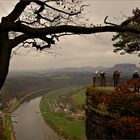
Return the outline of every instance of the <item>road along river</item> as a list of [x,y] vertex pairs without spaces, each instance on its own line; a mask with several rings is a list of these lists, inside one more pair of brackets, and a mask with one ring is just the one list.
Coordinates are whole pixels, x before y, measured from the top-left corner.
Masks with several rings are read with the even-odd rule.
[[25,100],[12,114],[12,118],[13,126],[15,134],[17,140],[65,140],[60,136],[52,129],[46,124],[40,112],[39,105],[41,98],[42,97],[37,97],[29,100]]

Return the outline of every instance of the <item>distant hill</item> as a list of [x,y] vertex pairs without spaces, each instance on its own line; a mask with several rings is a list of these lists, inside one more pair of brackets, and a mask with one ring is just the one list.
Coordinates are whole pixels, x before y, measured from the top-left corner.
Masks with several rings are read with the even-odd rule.
[[127,63],[123,63],[121,64],[117,64],[110,68],[106,70],[106,73],[110,75],[111,74],[113,74],[114,70],[118,70],[117,69],[121,70],[121,75],[124,76],[131,77],[134,71],[136,70],[140,71],[140,68],[138,67],[134,64]]
[[77,68],[75,67],[65,68],[55,69],[51,69],[48,71],[52,73],[57,72],[55,73],[60,72],[60,73],[63,72],[61,73],[65,72],[63,73],[68,72],[83,72],[88,73],[86,72],[94,73],[96,71],[100,72],[100,71],[104,70],[108,76],[112,76],[115,69],[116,70],[118,69],[122,71],[121,75],[125,77],[131,77],[134,71],[136,70],[140,71],[140,68],[135,65],[137,64],[125,63],[120,63],[122,64],[117,64],[112,67],[109,68],[100,66],[98,67],[90,67],[92,66],[82,67]]
[[71,67],[51,69],[42,70],[38,70],[34,71],[36,70],[26,71],[20,71],[10,72],[13,73],[8,75],[11,77],[16,77],[21,76],[21,75],[26,77],[27,76],[33,76],[37,77],[44,76],[42,77],[47,76],[48,76],[48,74],[66,73],[92,73],[92,74],[96,71],[100,72],[100,71],[104,70],[106,72],[107,76],[112,76],[114,71],[114,70],[119,69],[120,69],[122,73],[121,75],[124,76],[131,77],[133,72],[136,70],[138,70],[140,74],[140,67],[138,67],[134,64],[128,63],[120,63],[122,64],[117,64],[111,67],[104,67],[100,66],[96,67],[89,66],[83,67]]
[[[6,102],[8,100],[9,100],[14,97],[18,98],[22,97],[28,93],[35,90],[48,87],[53,89],[53,88],[65,86],[70,85],[90,85],[92,82],[92,78],[95,71],[99,71],[99,72],[103,70],[106,72],[106,77],[112,81],[112,77],[114,70],[119,69],[122,71],[121,76],[123,79],[126,75],[126,79],[128,77],[132,77],[132,73],[136,70],[139,70],[139,74],[140,72],[140,68],[135,65],[135,64],[124,63],[122,64],[117,64],[112,67],[108,68],[104,67],[90,67],[70,68],[66,68],[45,70],[27,71],[20,71],[10,72],[5,83],[3,88],[0,93],[1,95],[1,92],[3,96],[0,97]],[[98,78],[98,79],[100,83],[100,78]]]
[[74,67],[64,68],[54,69],[50,69],[49,72],[95,72],[97,69],[99,71],[108,69],[108,68],[100,66],[98,67],[94,67],[89,66],[85,67]]

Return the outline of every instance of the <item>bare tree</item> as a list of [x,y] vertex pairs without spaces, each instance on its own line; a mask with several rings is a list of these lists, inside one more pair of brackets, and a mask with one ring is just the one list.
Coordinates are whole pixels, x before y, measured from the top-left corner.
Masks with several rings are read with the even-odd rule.
[[103,32],[131,32],[136,34],[140,34],[140,28],[132,25],[124,24],[126,21],[122,22],[124,23],[119,25],[107,22],[107,16],[105,19],[106,26],[87,26],[82,23],[82,21],[78,23],[77,21],[80,17],[83,10],[86,5],[82,5],[82,0],[19,0],[15,6],[10,14],[5,17],[2,17],[0,25],[0,90],[3,85],[7,75],[8,71],[9,65],[12,49],[20,45],[34,47],[38,50],[43,50],[51,47],[57,41],[58,41],[60,36],[76,34],[91,34]]

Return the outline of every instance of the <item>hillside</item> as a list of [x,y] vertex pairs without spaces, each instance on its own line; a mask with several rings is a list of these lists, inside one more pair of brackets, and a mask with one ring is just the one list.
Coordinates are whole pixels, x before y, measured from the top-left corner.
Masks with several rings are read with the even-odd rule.
[[86,88],[76,87],[67,87],[63,88],[59,88],[51,91],[45,96],[41,99],[40,106],[41,111],[44,118],[47,123],[48,124],[58,133],[65,137],[66,139],[71,140],[84,140],[86,139],[85,132],[85,113],[84,109],[86,97],[85,96],[85,92]]
[[60,87],[64,87],[68,85],[70,86],[81,85],[88,85],[92,83],[92,74],[90,73],[57,73],[37,72],[39,73],[35,72],[19,72],[17,73],[18,74],[14,73],[8,76],[6,81],[1,91],[0,92],[1,95],[0,100],[1,101],[4,103],[8,102],[11,99],[15,98],[15,97],[19,99],[20,98],[26,95],[30,92],[40,89],[44,88],[53,89]]
[[117,64],[111,67],[104,67],[100,66],[96,67],[89,66],[85,67],[76,67],[78,68],[74,67],[65,68],[55,69],[51,69],[47,71],[50,73],[66,73],[70,72],[77,73],[92,73],[92,74],[96,71],[100,72],[100,71],[104,70],[108,76],[112,76],[112,75],[114,71],[114,70],[119,69],[121,70],[122,74],[122,76],[127,77],[131,77],[132,73],[136,70],[140,70],[140,68],[135,65],[137,64],[125,63],[119,63],[121,64]]
[[121,63],[123,64],[117,64],[110,68],[106,70],[106,73],[109,75],[115,71],[113,70],[117,70],[117,69],[121,70],[122,74],[120,75],[125,76],[131,77],[134,71],[136,70],[140,70],[139,66],[138,68],[135,64],[125,63]]
[[106,67],[98,66],[100,67],[85,66],[87,67],[73,67],[65,68],[51,69],[46,71],[53,73],[56,72],[61,72],[59,73],[66,72],[87,72],[85,73],[89,72],[93,72],[97,70],[99,71],[109,69]]
[[[30,92],[43,88],[51,88],[64,87],[67,85],[88,85],[92,83],[92,79],[94,72],[98,70],[100,72],[101,70],[105,70],[107,79],[106,82],[110,81],[110,86],[112,82],[113,84],[112,77],[113,73],[115,69],[120,69],[122,73],[121,74],[121,78],[126,77],[131,77],[134,70],[140,70],[139,66],[138,68],[135,64],[123,63],[125,64],[117,64],[114,66],[110,68],[100,67],[91,67],[71,68],[66,68],[50,70],[34,71],[22,71],[10,72],[5,83],[3,89],[0,91],[1,97],[0,101],[1,100],[4,102],[6,102],[11,99],[15,97],[18,98],[20,98],[24,96]],[[98,78],[98,82],[100,85],[100,78]]]

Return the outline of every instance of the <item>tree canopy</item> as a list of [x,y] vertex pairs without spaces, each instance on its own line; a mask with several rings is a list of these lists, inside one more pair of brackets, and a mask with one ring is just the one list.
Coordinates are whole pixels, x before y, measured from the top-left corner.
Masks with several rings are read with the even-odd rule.
[[[2,32],[7,30],[10,34],[12,30],[12,35],[10,35],[14,37],[10,39],[10,40],[12,44],[12,48],[23,42],[28,40],[29,39],[34,39],[32,42],[30,40],[30,44],[36,48],[41,50],[45,48],[49,48],[60,36],[68,34],[87,34],[105,32],[116,32],[114,31],[123,32],[127,30],[127,31],[135,33],[139,33],[139,29],[133,26],[129,26],[123,24],[121,25],[115,25],[111,24],[108,26],[94,26],[92,25],[87,27],[81,22],[78,23],[76,22],[80,17],[83,10],[86,5],[82,5],[82,0],[45,0],[47,1],[41,0],[20,0],[16,5],[11,13],[7,16],[2,18],[2,21],[0,25],[0,31]],[[43,45],[38,44],[35,40],[37,38],[39,38],[42,42],[43,40]],[[13,32],[14,30],[14,34],[13,36]]]
[[107,25],[102,26],[98,25],[96,26],[92,24],[86,25],[82,16],[82,12],[87,5],[82,3],[83,0],[19,0],[13,9],[11,13],[1,19],[0,28],[0,88],[2,87],[8,72],[10,58],[12,49],[20,45],[21,46],[35,48],[40,51],[46,49],[50,48],[57,40],[58,42],[60,37],[65,35],[82,34],[91,34],[105,32],[119,32],[119,35],[124,34],[128,32],[135,34],[140,34],[140,30],[139,26],[134,26],[134,24],[128,24],[139,18],[140,14],[136,14],[132,17],[118,25],[111,23],[107,22],[107,16],[103,22]]
[[[113,36],[112,40],[116,42],[113,45],[115,49],[114,48],[114,52],[120,52],[122,54],[127,54],[125,53],[134,54],[138,54],[139,57],[140,55],[140,35],[138,34],[136,34],[128,32],[125,32],[121,33],[117,33],[117,35]],[[136,8],[137,9],[134,9],[132,13],[133,13],[133,17],[131,17],[123,23],[121,24],[124,25],[128,25],[126,26],[132,25],[137,28],[140,28],[140,9]]]

